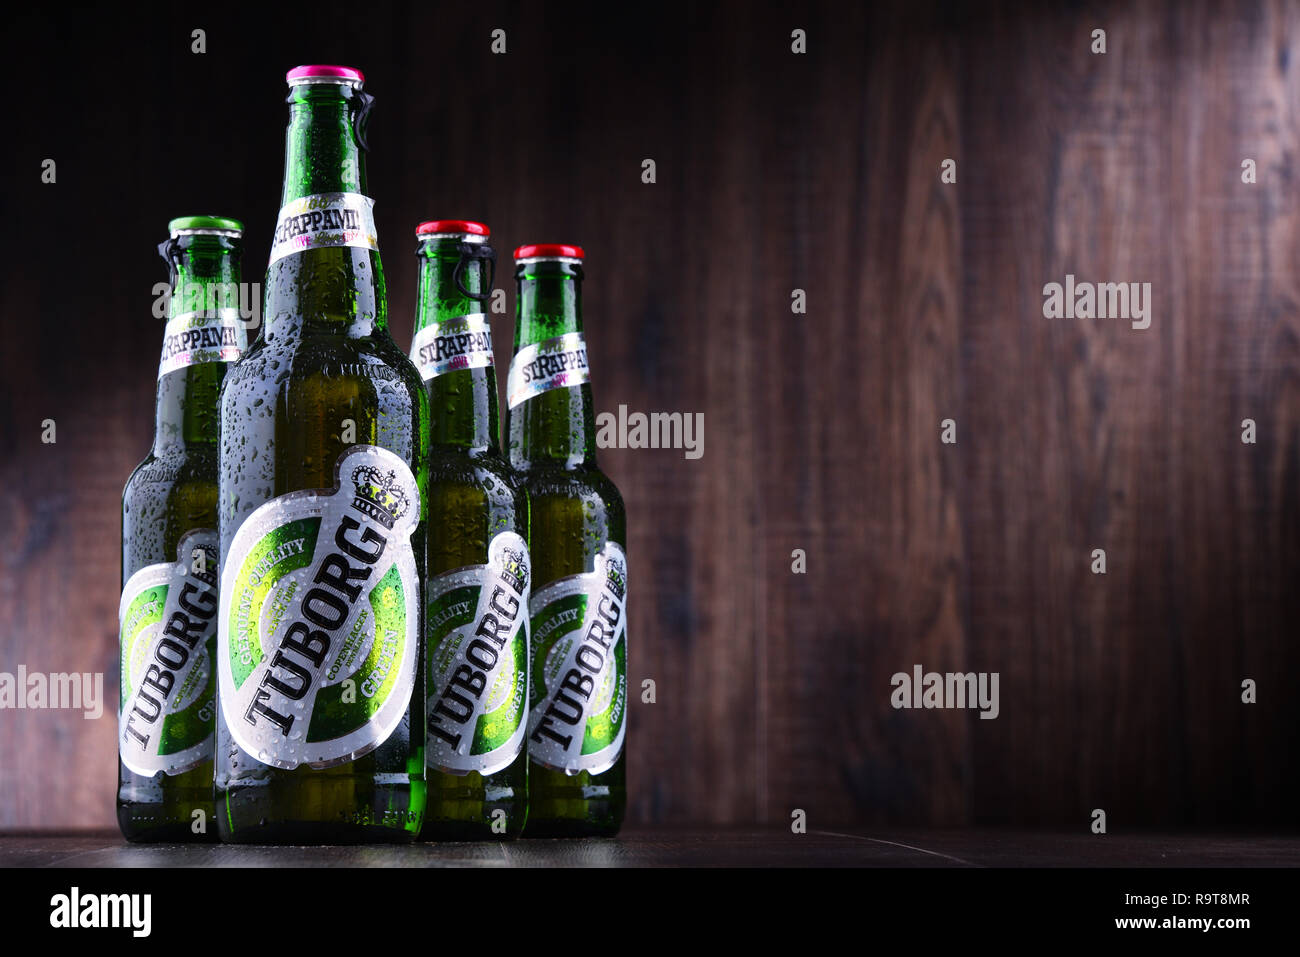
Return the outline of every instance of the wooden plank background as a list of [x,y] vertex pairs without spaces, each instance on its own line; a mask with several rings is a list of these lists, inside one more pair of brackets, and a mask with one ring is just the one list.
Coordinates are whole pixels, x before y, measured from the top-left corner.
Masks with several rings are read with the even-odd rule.
[[[917,1],[876,5],[656,5],[625,13],[583,4],[312,5],[187,14],[171,7],[134,21],[20,12],[8,32],[18,93],[4,162],[0,456],[0,671],[104,671],[109,710],[98,722],[67,712],[0,712],[0,828],[112,826],[120,487],[149,444],[160,322],[151,317],[152,285],[165,275],[152,250],[171,215],[211,211],[245,219],[250,280],[260,280],[283,171],[284,70],[303,61],[355,63],[376,96],[370,166],[395,338],[409,343],[415,285],[413,226],[426,217],[478,217],[492,226],[513,311],[508,252],[522,241],[578,241],[589,249],[586,314],[598,409],[705,413],[704,457],[673,450],[606,450],[600,459],[628,502],[632,585],[631,680],[655,679],[657,703],[634,705],[629,742],[633,822],[783,825],[798,807],[815,827],[886,823],[1087,827],[1092,808],[1106,809],[1110,828],[1295,826],[1300,542],[1300,285],[1297,281],[1300,7],[1284,2],[962,6]],[[1151,282],[1154,320],[1145,332],[1116,321],[1042,318],[1042,286],[1070,273],[1082,280]],[[892,709],[890,676],[920,663],[929,671],[998,671],[1001,715]],[[507,317],[493,331],[503,364],[513,327]],[[1240,703],[1242,679],[1259,682],[1258,704]],[[1092,548],[1106,549],[1107,575],[1089,572]],[[808,314],[791,314],[792,289],[807,291]],[[57,160],[57,184],[38,181],[45,157]],[[1242,419],[1257,421],[1258,444],[1240,442]],[[939,443],[944,418],[957,422],[957,445]],[[790,52],[793,28],[807,30],[808,53]],[[494,28],[506,29],[507,54],[489,53]],[[944,158],[957,160],[957,184],[939,182]],[[57,420],[57,444],[39,442],[44,418]],[[194,27],[206,29],[207,53],[189,52]],[[1107,53],[1090,53],[1093,29],[1107,30]],[[1258,183],[1241,183],[1244,158],[1257,161]],[[792,550],[807,552],[807,574],[791,573]],[[656,160],[657,183],[641,183],[644,158]]]

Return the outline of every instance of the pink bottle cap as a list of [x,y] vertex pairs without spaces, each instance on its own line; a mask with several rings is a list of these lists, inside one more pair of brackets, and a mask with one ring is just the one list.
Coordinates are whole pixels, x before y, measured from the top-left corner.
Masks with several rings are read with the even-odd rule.
[[286,82],[291,85],[298,83],[324,82],[351,83],[360,84],[364,83],[364,74],[359,70],[351,67],[332,65],[304,65],[293,68],[286,73]]

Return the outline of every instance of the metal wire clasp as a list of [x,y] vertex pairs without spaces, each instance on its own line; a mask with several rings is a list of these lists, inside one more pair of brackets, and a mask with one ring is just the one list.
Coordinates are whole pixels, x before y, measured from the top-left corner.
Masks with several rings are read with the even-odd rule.
[[352,130],[355,141],[362,150],[368,152],[368,146],[365,136],[365,130],[374,101],[374,96],[362,90],[356,90],[355,95],[359,102],[353,117]]
[[[481,302],[491,298],[495,275],[496,252],[487,242],[480,243],[460,242],[457,247],[460,258],[453,272],[453,281],[457,290],[466,297]],[[472,293],[463,284],[462,275],[467,264],[473,261],[486,261],[489,267],[488,278],[484,285],[485,291],[481,293]]]
[[159,254],[166,262],[168,266],[169,283],[174,289],[178,275],[178,262],[180,251],[180,243],[176,237],[171,237],[165,241],[159,244],[157,248]]

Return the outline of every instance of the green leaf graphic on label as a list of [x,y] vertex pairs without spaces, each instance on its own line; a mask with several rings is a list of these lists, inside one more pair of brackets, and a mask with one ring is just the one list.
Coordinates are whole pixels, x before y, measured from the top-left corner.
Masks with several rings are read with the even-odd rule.
[[502,699],[499,707],[479,717],[475,731],[474,754],[490,753],[505,744],[522,724],[524,709],[524,698],[527,686],[527,642],[522,640],[515,643],[514,648],[513,674],[508,675],[503,672],[489,691],[489,699]]
[[123,618],[120,646],[121,653],[119,714],[134,691],[130,675],[144,670],[142,663],[148,652],[148,630],[161,622],[169,585],[162,584],[144,589],[134,597]]
[[593,572],[561,579],[538,590],[531,603],[533,632],[532,647],[533,694],[528,727],[529,758],[545,767],[572,775],[584,771],[597,775],[613,765],[621,751],[626,727],[626,560],[620,545],[609,541],[595,559]]
[[[354,673],[356,677],[351,685],[337,684],[323,687],[318,695],[307,737],[308,742],[323,741],[346,734],[369,721],[380,705],[386,699],[398,677],[395,665],[400,649],[401,636],[406,634],[405,606],[406,602],[400,575],[395,567],[388,572],[369,596],[376,640],[371,644],[370,653]],[[353,697],[356,701],[347,704],[346,699]]]
[[[171,755],[184,750],[184,742],[198,739],[211,731],[214,715],[215,682],[211,682],[211,671],[206,671],[201,674],[202,684],[192,705],[182,711],[165,716],[163,726],[163,743],[159,753]],[[191,691],[190,684],[199,681],[200,672],[192,671],[186,685],[181,687],[176,694],[181,698],[187,698]],[[216,636],[214,631],[209,637],[204,647],[209,660],[215,659]]]
[[626,685],[625,644],[620,642],[615,649],[615,667],[606,671],[596,695],[598,699],[609,701],[608,707],[590,717],[586,724],[581,751],[582,755],[590,755],[608,747],[621,734],[626,708]]
[[[134,773],[147,777],[160,773],[175,775],[194,768],[212,758],[215,714],[212,704],[216,621],[218,602],[216,587],[217,535],[212,529],[194,529],[178,542],[177,562],[146,566],[132,575],[125,585],[119,607],[121,670],[119,712],[119,754],[124,765]],[[203,551],[208,561],[198,564],[206,571],[195,573],[192,558],[196,551]]]
[[475,771],[486,776],[507,767],[522,751],[525,726],[528,664],[527,630],[530,566],[526,544],[514,531],[496,534],[488,547],[488,563],[439,575],[428,583],[426,662],[428,681],[426,762],[430,768],[454,775]]
[[[244,560],[232,584],[238,591],[233,594],[229,625],[232,638],[229,644],[230,663],[236,689],[240,688],[264,657],[261,644],[262,615],[267,596],[280,580],[293,571],[306,566],[314,552],[320,524],[320,517],[312,517],[288,523],[262,539]],[[297,583],[291,583],[265,611],[275,619],[267,628],[272,633],[293,595]]]
[[241,749],[263,763],[288,770],[304,764],[321,769],[351,761],[379,746],[401,723],[408,710],[418,668],[419,583],[410,538],[420,518],[420,492],[409,466],[397,455],[372,445],[353,445],[338,459],[336,488],[326,492],[312,490],[290,493],[262,504],[246,518],[233,536],[224,564],[219,654],[220,704],[230,735]]
[[[532,617],[532,635],[534,666],[532,670],[532,701],[536,702],[545,698],[548,686],[558,683],[559,677],[558,673],[572,644],[571,634],[581,628],[585,614],[588,601],[588,594],[580,592],[562,597],[544,606],[541,612]],[[551,655],[556,644],[566,639],[566,644]]]

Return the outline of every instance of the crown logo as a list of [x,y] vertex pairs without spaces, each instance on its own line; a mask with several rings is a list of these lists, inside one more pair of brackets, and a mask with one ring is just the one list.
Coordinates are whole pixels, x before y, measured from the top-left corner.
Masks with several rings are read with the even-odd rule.
[[377,521],[390,531],[397,521],[408,511],[410,504],[408,497],[402,489],[394,471],[383,472],[372,466],[361,466],[354,470],[352,477],[356,490],[352,504],[353,508]]
[[522,594],[527,586],[529,578],[529,570],[526,552],[505,547],[502,552],[501,559],[501,578],[514,589],[517,593]]
[[620,601],[625,599],[627,585],[626,578],[626,569],[624,564],[620,559],[610,557],[606,563],[606,586]]

